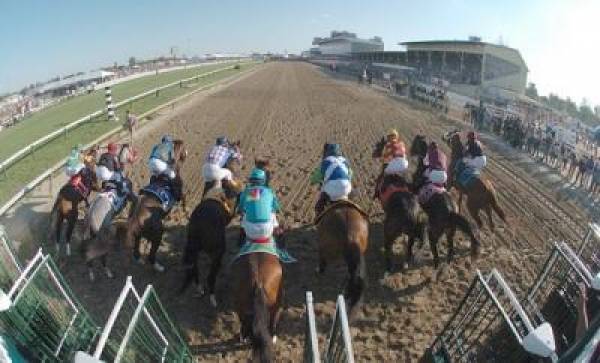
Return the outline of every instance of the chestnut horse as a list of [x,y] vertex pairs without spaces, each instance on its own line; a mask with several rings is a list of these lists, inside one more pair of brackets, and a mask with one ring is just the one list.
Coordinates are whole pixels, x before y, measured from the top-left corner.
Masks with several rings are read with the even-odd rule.
[[88,198],[92,190],[99,190],[95,169],[98,147],[94,146],[84,152],[84,167],[75,179],[78,181],[77,186],[72,182],[73,178],[66,183],[60,190],[57,197],[50,214],[51,218],[48,240],[54,239],[57,249],[57,253],[60,253],[60,248],[62,240],[63,224],[65,220],[67,222],[65,234],[66,254],[70,256],[70,244],[75,225],[79,217],[79,205],[83,200],[88,206]]
[[277,339],[277,327],[281,313],[284,293],[283,282],[283,270],[278,257],[267,253],[258,252],[241,256],[235,262],[233,266],[234,288],[234,298],[235,310],[241,323],[240,332],[240,340],[250,339],[252,350],[252,362],[268,363],[275,361],[273,347]]
[[451,149],[451,159],[449,167],[449,171],[452,176],[448,181],[456,188],[459,193],[458,207],[461,211],[463,194],[467,194],[467,208],[471,216],[476,222],[480,229],[483,223],[479,215],[481,208],[485,211],[488,217],[490,229],[494,230],[495,226],[492,217],[492,209],[502,221],[506,223],[505,213],[498,203],[495,190],[491,181],[483,178],[481,176],[474,179],[467,189],[456,181],[455,168],[457,164],[464,157],[464,146],[461,141],[459,132],[453,132],[443,137]]
[[[454,254],[454,235],[458,229],[468,236],[471,242],[471,255],[474,259],[479,255],[480,249],[480,243],[474,233],[471,225],[467,219],[457,213],[457,207],[450,194],[445,190],[441,193],[437,193],[430,197],[428,201],[422,204],[422,208],[428,216],[429,230],[428,236],[430,241],[430,246],[434,259],[434,267],[438,269],[439,263],[439,258],[437,246],[438,241],[445,232],[448,245],[447,263],[450,263]],[[427,153],[427,143],[424,135],[417,135],[413,141],[410,150],[411,155],[418,157],[418,164],[413,177],[413,186],[417,193],[421,187],[424,187],[427,182],[424,175],[425,169],[424,160]]]
[[[161,243],[164,230],[163,219],[169,212],[163,209],[161,201],[155,196],[151,194],[142,192],[134,209],[128,219],[127,226],[127,231],[125,237],[125,244],[128,248],[133,246],[133,255],[136,260],[140,261],[140,241],[142,237],[146,238],[152,244],[148,258],[149,263],[153,265],[154,269],[160,272],[164,271],[164,267],[156,261],[156,254]],[[183,189],[183,181],[180,171],[181,165],[185,160],[187,156],[187,151],[182,140],[174,140],[174,158],[175,162],[173,166],[176,176],[171,182],[170,180],[173,197],[176,201],[180,201],[185,214],[186,212],[185,195]],[[158,181],[160,182],[161,177],[157,177]]]
[[[207,286],[211,304],[216,308],[215,288],[216,278],[221,266],[223,256],[226,251],[226,228],[234,217],[237,199],[242,189],[242,183],[235,181],[229,184],[229,189],[225,190],[213,191],[207,190],[203,199],[193,211],[189,220],[187,229],[188,233],[183,262],[185,271],[185,275],[180,292],[184,292],[193,279],[200,293],[204,293],[198,279],[198,255],[202,250],[210,256],[211,264],[207,279]],[[240,160],[236,158],[230,158],[226,166],[234,175],[234,179],[239,178]]]

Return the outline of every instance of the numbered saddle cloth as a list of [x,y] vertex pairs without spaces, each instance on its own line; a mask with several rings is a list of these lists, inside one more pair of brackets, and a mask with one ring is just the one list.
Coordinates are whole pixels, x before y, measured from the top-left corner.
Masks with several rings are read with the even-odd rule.
[[461,160],[457,162],[455,169],[455,175],[456,175],[455,179],[458,184],[464,188],[468,188],[474,180],[478,179],[480,174],[479,171],[469,167]]
[[148,195],[151,195],[157,198],[161,203],[165,212],[169,212],[174,205],[176,201],[173,192],[172,188],[170,185],[162,183],[152,183],[141,189],[141,193]]
[[275,256],[279,258],[282,263],[293,263],[298,261],[294,258],[285,250],[277,248],[274,238],[269,238],[264,242],[260,242],[248,241],[242,246],[240,250],[234,258],[232,262],[234,262],[240,257],[248,254],[257,253],[267,253]]

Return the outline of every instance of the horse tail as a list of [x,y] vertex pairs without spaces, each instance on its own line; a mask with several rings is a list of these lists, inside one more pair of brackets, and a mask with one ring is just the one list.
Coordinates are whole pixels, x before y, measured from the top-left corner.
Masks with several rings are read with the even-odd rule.
[[490,202],[493,209],[498,216],[502,221],[506,223],[507,222],[505,213],[501,207],[499,205],[495,189],[492,183],[488,180],[486,180],[486,186],[490,194]]
[[269,324],[269,313],[267,307],[265,291],[260,282],[257,282],[253,289],[253,306],[252,335],[251,343],[254,352],[260,356],[260,362],[272,362],[272,342],[268,328]]
[[347,286],[346,293],[348,300],[349,312],[351,317],[355,311],[355,308],[359,305],[362,300],[364,292],[367,286],[367,282],[366,263],[364,255],[360,252],[360,243],[357,241],[350,241],[349,246],[346,252],[345,257],[350,273],[350,279]]

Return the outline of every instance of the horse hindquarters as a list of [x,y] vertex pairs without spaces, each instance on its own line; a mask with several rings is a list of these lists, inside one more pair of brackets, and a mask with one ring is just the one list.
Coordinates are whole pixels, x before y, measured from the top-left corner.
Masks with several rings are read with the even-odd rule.
[[251,342],[253,350],[253,355],[261,362],[269,362],[273,361],[272,352],[272,339],[270,335],[269,328],[270,324],[269,311],[267,304],[267,300],[265,291],[263,287],[257,284],[253,287],[252,297],[253,310]]

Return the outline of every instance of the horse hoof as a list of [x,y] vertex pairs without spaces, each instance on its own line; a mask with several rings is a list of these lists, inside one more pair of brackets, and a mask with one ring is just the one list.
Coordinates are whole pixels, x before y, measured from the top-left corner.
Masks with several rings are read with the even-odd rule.
[[153,265],[154,270],[161,273],[165,271],[165,267],[160,264],[157,262],[156,261]]
[[202,285],[198,285],[195,294],[194,292],[194,297],[199,298],[203,296],[204,296],[205,293],[203,288]]
[[67,243],[66,246],[66,256],[71,256],[71,248],[70,243]]
[[277,337],[275,334],[272,338],[272,342],[274,346],[277,342]]
[[214,294],[211,294],[209,298],[210,304],[214,307],[212,308],[216,308],[217,307],[217,303],[216,298]]
[[134,262],[139,265],[144,265],[144,260],[140,257],[135,257],[134,255],[133,260]]
[[114,276],[111,270],[107,268],[105,268],[105,271],[106,277],[110,279],[114,278]]
[[88,275],[91,282],[94,282],[95,280],[95,276],[93,272],[94,271],[89,271]]
[[59,255],[60,255],[60,252],[61,248],[60,244],[57,243],[56,246],[56,254]]

